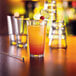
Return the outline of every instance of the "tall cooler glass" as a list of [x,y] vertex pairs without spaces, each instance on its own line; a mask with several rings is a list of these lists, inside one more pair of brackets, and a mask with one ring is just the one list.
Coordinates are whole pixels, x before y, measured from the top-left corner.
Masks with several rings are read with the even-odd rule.
[[47,22],[43,20],[42,21],[36,20],[28,20],[27,23],[28,35],[29,49],[31,58],[32,57],[43,57],[44,55],[45,42],[46,30],[46,26]]

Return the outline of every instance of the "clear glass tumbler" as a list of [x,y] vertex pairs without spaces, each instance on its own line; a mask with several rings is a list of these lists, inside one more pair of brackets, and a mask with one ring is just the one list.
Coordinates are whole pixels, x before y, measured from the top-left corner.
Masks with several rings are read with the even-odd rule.
[[65,26],[63,21],[58,21],[60,22],[54,21],[52,24],[50,32],[52,33],[49,33],[49,46],[52,48],[59,48],[66,49],[67,48],[66,35],[66,26]]
[[15,27],[15,17],[13,16],[9,16],[8,14],[7,19],[8,27],[8,31],[10,42],[11,45],[16,45],[16,40]]
[[29,46],[30,56],[33,57],[40,57],[44,56],[45,40],[46,32],[46,28],[47,22],[43,20],[44,21],[34,20],[28,20],[27,22],[28,34],[28,38]]
[[26,19],[22,18],[15,18],[15,23],[16,33],[16,37],[17,47],[23,48],[21,47],[27,47],[27,30]]

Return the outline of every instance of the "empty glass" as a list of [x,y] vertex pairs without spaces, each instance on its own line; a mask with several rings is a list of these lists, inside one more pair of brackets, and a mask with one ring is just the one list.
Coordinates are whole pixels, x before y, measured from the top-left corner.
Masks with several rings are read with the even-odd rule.
[[66,48],[67,48],[66,35],[66,30],[64,29],[66,29],[63,21],[59,21],[59,22],[54,21],[52,24],[50,31],[52,33],[49,33],[49,46],[52,48],[63,48],[61,49]]
[[15,22],[16,34],[17,47],[27,47],[27,29],[26,20],[22,18],[15,18]]
[[11,46],[12,45],[16,45],[16,40],[15,27],[15,20],[14,22],[15,17],[13,16],[9,16],[8,14],[7,18],[8,28],[9,37]]

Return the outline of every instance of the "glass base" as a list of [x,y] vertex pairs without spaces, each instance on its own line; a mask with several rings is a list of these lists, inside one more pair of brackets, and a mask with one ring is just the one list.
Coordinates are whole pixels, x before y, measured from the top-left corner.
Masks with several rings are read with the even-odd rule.
[[27,46],[27,42],[25,45],[24,43],[24,48],[28,47]]
[[22,43],[18,44],[17,45],[18,48],[23,48],[27,47],[27,43],[25,44],[20,44]]
[[10,45],[16,45],[16,41],[10,41]]
[[44,57],[44,54],[36,55],[30,54],[30,57]]
[[66,47],[49,47],[52,49],[67,49],[67,45]]

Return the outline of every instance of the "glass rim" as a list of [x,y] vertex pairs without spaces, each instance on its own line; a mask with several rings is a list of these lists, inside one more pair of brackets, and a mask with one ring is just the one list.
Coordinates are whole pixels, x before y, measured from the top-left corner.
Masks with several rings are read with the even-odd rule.
[[[25,20],[28,21],[41,21],[39,20]],[[46,20],[40,20],[43,21],[48,21]]]
[[64,20],[60,21],[55,20],[52,22],[57,23],[64,23]]
[[46,25],[47,25],[47,21],[45,20],[40,20],[42,21],[38,20],[26,20],[26,22],[28,26],[32,25],[36,26],[37,25],[41,25],[39,26],[43,25],[41,26]]
[[17,18],[15,19],[22,20],[26,20],[26,21],[31,19],[27,18]]

